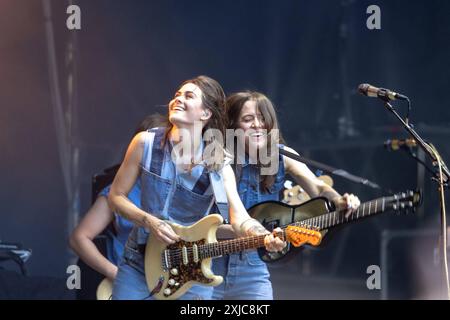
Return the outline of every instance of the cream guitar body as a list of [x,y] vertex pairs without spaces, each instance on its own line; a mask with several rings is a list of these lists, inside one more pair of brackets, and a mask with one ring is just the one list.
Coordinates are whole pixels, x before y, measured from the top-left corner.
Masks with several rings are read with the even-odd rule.
[[[227,255],[249,249],[264,247],[264,240],[267,235],[257,235],[216,242],[216,230],[223,220],[219,214],[210,214],[191,226],[181,226],[169,222],[175,232],[180,236],[181,240],[175,244],[167,245],[151,235],[147,241],[145,256],[145,271],[147,284],[152,297],[161,300],[170,300],[179,298],[194,285],[217,286],[223,281],[222,276],[214,275],[211,269],[212,258]],[[321,240],[321,232],[305,227],[300,223],[295,223],[284,227],[281,231],[273,232],[274,236],[287,241],[295,246],[299,246],[308,243],[317,246]]]
[[[183,248],[192,248],[194,243],[197,245],[217,242],[216,237],[216,232],[217,228],[223,221],[222,216],[214,214],[215,215],[209,215],[191,226],[187,227],[175,224],[171,224],[174,231],[181,237],[182,241],[172,245],[167,246],[150,235],[146,248],[145,261],[146,280],[150,291],[153,291],[155,299],[177,299],[187,291],[192,285],[197,284],[212,286],[217,286],[223,281],[223,277],[214,275],[211,270],[212,258],[206,258],[202,260],[194,258],[189,261],[185,264],[182,260]],[[170,265],[168,259],[174,257],[165,257],[164,252],[167,250],[180,250],[180,256],[181,260],[179,265]]]

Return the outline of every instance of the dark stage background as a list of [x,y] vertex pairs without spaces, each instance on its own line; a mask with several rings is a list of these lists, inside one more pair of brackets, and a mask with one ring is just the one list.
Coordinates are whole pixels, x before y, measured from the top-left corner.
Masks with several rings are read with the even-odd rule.
[[[407,136],[396,119],[384,109],[380,101],[363,97],[356,92],[357,85],[366,82],[406,94],[412,99],[412,120],[424,138],[434,142],[444,159],[450,159],[450,100],[448,96],[450,85],[450,1],[363,1],[288,0],[206,1],[81,0],[72,2],[81,8],[81,30],[70,31],[66,27],[68,1],[4,0],[0,2],[0,165],[2,172],[0,222],[0,241],[21,243],[34,251],[26,265],[31,277],[53,277],[65,283],[67,266],[75,261],[67,245],[68,234],[91,203],[91,175],[119,162],[137,124],[145,115],[156,112],[165,113],[165,106],[182,80],[202,74],[218,79],[228,94],[245,88],[267,93],[276,105],[283,133],[289,145],[304,155],[367,178],[395,191],[424,187],[424,205],[415,216],[384,215],[343,228],[335,233],[328,246],[320,251],[305,249],[289,262],[271,267],[275,298],[281,299],[330,298],[342,299],[419,298],[438,297],[442,289],[436,248],[439,223],[439,206],[434,184],[405,153],[387,152],[383,147],[384,139]],[[336,190],[356,193],[364,201],[382,194],[335,177]],[[371,265],[380,265],[383,281],[382,290],[368,290],[366,268]],[[366,8],[373,3],[381,7],[381,30],[368,30]],[[44,4],[51,4],[51,17],[44,19]],[[395,103],[400,112],[406,112],[405,104]],[[16,267],[11,264],[0,264],[9,270]]]

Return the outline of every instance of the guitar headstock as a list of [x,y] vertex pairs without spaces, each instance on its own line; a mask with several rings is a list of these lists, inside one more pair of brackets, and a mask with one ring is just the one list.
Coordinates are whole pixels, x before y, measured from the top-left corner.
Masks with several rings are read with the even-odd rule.
[[408,191],[395,194],[391,198],[390,196],[391,201],[390,205],[393,210],[399,212],[411,210],[414,212],[417,207],[421,205],[422,201],[422,192],[419,190],[415,191]]
[[322,238],[322,234],[319,231],[303,227],[291,225],[286,227],[286,240],[296,247],[298,247],[304,244],[310,244],[316,246],[320,244]]

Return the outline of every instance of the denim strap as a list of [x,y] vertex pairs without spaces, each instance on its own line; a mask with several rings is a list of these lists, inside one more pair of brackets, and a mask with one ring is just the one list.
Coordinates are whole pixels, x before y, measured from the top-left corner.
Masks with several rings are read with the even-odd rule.
[[157,128],[159,129],[155,130],[154,139],[152,146],[151,162],[149,171],[159,176],[161,176],[163,160],[164,158],[164,151],[162,147],[161,148],[161,143],[163,138],[164,132],[163,128]]
[[210,179],[214,194],[216,205],[225,222],[225,223],[229,223],[229,207],[227,198],[224,186],[222,172],[212,171],[209,174]]

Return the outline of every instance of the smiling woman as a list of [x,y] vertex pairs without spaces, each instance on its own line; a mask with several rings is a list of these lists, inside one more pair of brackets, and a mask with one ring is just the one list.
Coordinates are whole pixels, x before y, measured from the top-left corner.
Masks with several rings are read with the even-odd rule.
[[[177,91],[173,100],[169,104],[169,122],[180,125],[184,124],[199,118],[202,120],[206,120],[210,117],[211,113],[209,110],[203,108],[202,103],[202,93],[199,87],[192,83],[186,83]],[[190,113],[186,113],[187,109],[189,109]]]
[[[176,92],[169,104],[168,117],[168,126],[164,128],[156,128],[136,135],[129,146],[126,156],[114,180],[109,197],[109,203],[114,210],[136,224],[132,231],[125,247],[124,260],[119,266],[113,289],[113,299],[154,299],[153,295],[161,292],[161,286],[156,284],[149,288],[145,275],[152,272],[144,266],[144,257],[149,237],[159,245],[166,246],[181,243],[180,241],[190,241],[175,232],[171,225],[189,226],[198,221],[208,214],[215,203],[220,208],[219,199],[227,199],[229,206],[229,216],[232,227],[237,235],[252,235],[252,231],[244,227],[250,218],[239,198],[232,169],[223,157],[208,163],[206,158],[197,163],[197,155],[202,155],[208,144],[215,143],[214,139],[204,140],[202,134],[208,130],[218,130],[223,137],[225,125],[225,95],[220,85],[214,80],[204,75],[184,82]],[[189,132],[190,153],[183,155],[184,159],[189,159],[187,165],[192,165],[189,171],[179,171],[178,160],[173,158],[172,150],[186,137],[182,132]],[[212,286],[194,285],[184,293],[178,292],[173,297],[184,299],[210,299],[212,294]],[[141,209],[134,205],[127,197],[132,187],[139,178],[142,186]],[[279,239],[274,237],[259,224],[264,234],[268,234],[265,238],[266,249],[276,251],[281,250],[286,244]],[[175,281],[163,290],[165,297],[170,298],[177,289]],[[199,275],[206,280],[197,282],[212,285],[205,275]],[[199,122],[202,130],[194,130]],[[174,267],[173,275],[177,275],[179,271]],[[195,268],[203,271],[200,264]]]
[[[278,122],[273,104],[264,94],[257,92],[238,92],[227,98],[228,127],[234,130],[239,129],[244,131],[245,135],[236,138],[236,149],[244,150],[243,155],[235,151],[235,160],[241,157],[241,161],[235,161],[234,166],[240,199],[243,203],[246,209],[265,201],[280,201],[280,192],[283,187],[286,173],[290,174],[298,184],[304,188],[310,196],[315,197],[320,195],[327,197],[335,203],[338,208],[355,209],[359,206],[359,199],[355,196],[346,194],[342,197],[333,189],[317,178],[304,164],[283,156],[277,152],[278,147],[295,152],[295,151],[283,145],[283,140],[278,133]],[[224,277],[223,283],[214,288],[213,299],[273,299],[272,286],[268,269],[255,250],[249,250],[241,254],[233,254],[228,257],[224,256],[214,260],[214,272]],[[274,174],[266,174],[263,170],[264,165],[260,158],[262,148],[267,148],[269,152],[279,156],[274,160],[280,164],[276,166],[268,165],[277,169]],[[253,220],[248,222],[248,230],[252,232],[266,230]],[[251,149],[259,151],[252,154]],[[276,144],[270,143],[275,140]]]

